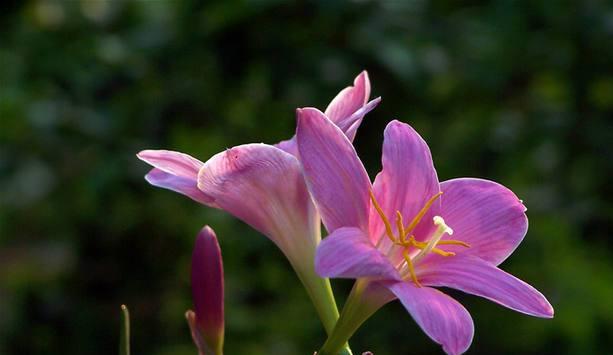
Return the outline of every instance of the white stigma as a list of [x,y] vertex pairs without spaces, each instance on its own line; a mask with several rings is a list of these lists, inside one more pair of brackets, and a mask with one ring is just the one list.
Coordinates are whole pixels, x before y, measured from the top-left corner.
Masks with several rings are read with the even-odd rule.
[[438,243],[444,234],[453,235],[453,229],[448,226],[445,222],[443,218],[439,216],[434,216],[433,221],[437,227],[433,234],[429,240],[425,248],[420,251],[412,260],[416,262],[432,250]]
[[438,216],[434,216],[433,219],[434,224],[438,227],[436,232],[435,233],[435,234],[441,230],[441,237],[445,232],[449,235],[453,235],[453,229],[447,225],[442,217]]

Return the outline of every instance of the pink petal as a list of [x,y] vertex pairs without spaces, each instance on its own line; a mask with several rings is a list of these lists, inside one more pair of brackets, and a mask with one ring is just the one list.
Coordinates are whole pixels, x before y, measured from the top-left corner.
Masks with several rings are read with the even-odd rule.
[[191,277],[192,293],[195,309],[196,323],[205,341],[211,348],[216,349],[218,344],[223,343],[224,327],[224,279],[223,266],[220,248],[214,231],[210,227],[205,226],[198,235],[195,244],[192,257]]
[[442,191],[441,214],[445,221],[454,231],[453,235],[444,237],[464,241],[472,245],[468,249],[456,246],[449,246],[446,250],[475,255],[493,264],[498,265],[512,253],[524,238],[528,227],[528,221],[525,214],[526,208],[513,192],[498,183],[480,179],[463,178],[446,181],[441,184]]
[[294,135],[293,137],[287,140],[282,141],[274,145],[276,147],[296,157],[300,156],[299,155],[296,136]]
[[[367,72],[363,71],[354,79],[354,86],[345,87],[329,104],[325,111],[325,115],[332,121],[338,124],[338,122],[349,117],[366,104],[370,95],[370,83]],[[346,128],[347,128],[351,125],[349,124]]]
[[[367,300],[367,304],[376,308],[377,309],[390,302],[397,299],[396,295],[391,292],[387,286],[391,282],[383,280],[368,280],[366,287],[364,287],[363,291],[363,299]],[[357,280],[354,286],[355,288],[358,282]],[[361,279],[360,282],[364,282]]]
[[178,176],[165,172],[157,168],[154,168],[144,177],[150,184],[154,186],[171,190],[184,195],[198,202],[211,207],[216,207],[211,197],[205,194],[197,188],[197,180],[195,179]]
[[401,280],[398,273],[385,256],[380,253],[371,243],[368,237],[362,230],[351,227],[343,227],[336,230],[323,240],[318,247],[315,258],[315,269],[318,274],[323,277],[346,278],[358,278],[365,277],[380,278],[390,280]]
[[416,266],[419,279],[422,284],[432,286],[451,287],[472,294],[480,296],[519,312],[534,316],[548,318],[553,317],[554,312],[552,307],[545,297],[533,287],[519,279],[499,269],[488,262],[476,257],[459,255],[450,257],[443,257],[434,255]]
[[313,248],[316,242],[314,229],[319,227],[316,212],[306,187],[299,162],[295,157],[275,147],[264,144],[247,144],[231,148],[214,156],[205,163],[198,176],[198,188],[208,196],[212,197],[217,205],[245,222],[269,237],[287,254],[290,248]]
[[137,154],[138,158],[155,167],[144,177],[151,185],[171,190],[182,194],[189,197],[194,200],[203,204],[215,207],[211,198],[200,191],[197,187],[197,178],[198,172],[204,163],[186,154],[178,152],[165,150],[144,150]]
[[427,287],[417,287],[409,282],[391,282],[386,285],[398,298],[424,332],[436,342],[442,345],[444,351],[448,354],[460,354],[466,351],[471,344],[474,332],[473,320],[467,310],[459,303],[447,295],[435,289]]
[[353,142],[358,129],[365,115],[371,111],[380,103],[381,99],[382,98],[378,97],[370,101],[363,106],[359,109],[349,116],[343,119],[342,118],[334,123],[345,133],[349,140]]
[[313,197],[317,205],[324,224],[329,232],[341,227],[347,226],[356,227],[366,231],[368,224],[369,192],[371,187],[368,176],[354,148],[342,131],[316,109],[310,108],[298,109],[298,125],[297,130],[298,146],[306,180]]
[[195,180],[199,171],[203,164],[202,162],[186,154],[178,152],[165,150],[144,150],[137,154],[138,158],[159,169],[169,174],[185,178],[193,179]]
[[[351,115],[347,117],[334,122],[345,134],[350,141],[354,140],[357,131],[365,115],[374,109],[382,99],[379,97],[369,102]],[[294,135],[291,139],[285,140],[278,143],[275,146],[297,157],[298,155],[298,150],[296,136]]]
[[[385,130],[384,137],[382,163],[382,171],[377,175],[374,185],[374,193],[378,201],[389,220],[395,221],[396,211],[401,212],[405,220],[405,224],[409,223],[432,197],[439,192],[439,184],[429,148],[426,143],[417,132],[407,124],[394,120],[388,124]],[[432,217],[437,214],[440,206],[438,200],[432,206],[413,233],[418,240],[425,239],[433,229]],[[371,234],[375,242],[382,235],[384,230],[382,221],[375,209],[371,207]]]

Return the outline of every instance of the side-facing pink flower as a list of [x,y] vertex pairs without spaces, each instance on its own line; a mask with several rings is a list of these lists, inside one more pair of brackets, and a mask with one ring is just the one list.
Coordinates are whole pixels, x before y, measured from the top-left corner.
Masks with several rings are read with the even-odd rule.
[[[421,328],[449,354],[460,354],[469,347],[473,336],[473,322],[467,310],[455,300],[433,287],[449,287],[486,298],[514,310],[533,316],[549,318],[553,316],[553,308],[541,293],[526,283],[496,267],[511,254],[526,234],[528,224],[523,204],[509,189],[492,181],[464,178],[439,183],[428,146],[409,125],[394,120],[387,126],[383,145],[382,170],[372,184],[352,145],[337,127],[318,110],[307,108],[299,111],[297,135],[299,152],[308,186],[330,235],[321,242],[316,255],[316,270],[321,276],[359,279],[353,297],[365,297],[364,289],[371,288],[380,294],[386,289],[399,299]],[[346,321],[344,308],[338,327],[348,338],[355,329]],[[362,313],[362,321],[372,313],[359,310],[358,301],[349,297],[349,312]],[[329,344],[320,351],[321,355],[334,352],[334,346]],[[384,296],[380,306],[392,298]],[[337,338],[336,343],[347,339]]]
[[[187,154],[168,150],[144,150],[137,154],[138,158],[155,167],[144,177],[152,185],[180,193],[196,201],[211,207],[219,207],[214,202],[214,196],[210,196],[198,189],[198,173],[203,166],[203,162]],[[352,141],[365,115],[376,107],[380,101],[379,97],[369,101],[370,93],[370,83],[367,72],[363,71],[354,79],[354,86],[350,86],[344,89],[331,101],[326,110],[327,115],[348,137]],[[280,142],[274,146],[292,155],[297,156],[296,137],[295,134],[291,139]],[[230,148],[237,150],[249,149],[247,145]]]
[[[300,163],[296,156],[295,137],[276,146],[264,144],[247,144],[234,147],[215,155],[204,163],[186,154],[163,150],[144,150],[137,156],[154,167],[145,178],[153,185],[178,192],[208,206],[224,210],[237,217],[268,237],[279,247],[289,260],[309,294],[327,331],[332,329],[338,317],[338,313],[328,281],[317,276],[314,270],[315,249],[320,240],[320,219],[305,184]],[[365,114],[374,108],[380,100],[376,99],[369,102],[370,85],[367,73],[363,72],[354,80],[354,85],[343,90],[333,99],[327,109],[342,132],[352,139]]]
[[195,311],[187,311],[186,316],[191,332],[193,340],[197,347],[200,355],[223,355],[224,331],[224,276],[221,252],[215,233],[209,226],[205,226],[197,236],[192,257],[191,275],[192,293]]

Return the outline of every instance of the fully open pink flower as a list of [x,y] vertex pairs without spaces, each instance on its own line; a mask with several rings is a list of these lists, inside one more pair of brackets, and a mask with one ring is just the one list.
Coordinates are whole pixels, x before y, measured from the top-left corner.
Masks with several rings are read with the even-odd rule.
[[221,253],[215,232],[209,226],[205,226],[197,236],[192,256],[191,279],[192,292],[195,311],[187,311],[186,316],[192,335],[193,340],[197,347],[200,355],[219,355],[223,354],[224,330],[224,280],[223,265]]
[[316,271],[322,276],[328,277],[366,279],[373,286],[385,288],[398,298],[422,329],[449,354],[464,353],[473,339],[473,322],[467,310],[455,300],[433,287],[449,287],[480,296],[522,313],[540,317],[553,317],[553,309],[543,295],[526,283],[496,267],[512,253],[526,234],[528,224],[523,204],[510,190],[499,184],[487,180],[463,178],[439,183],[428,146],[410,126],[394,120],[386,127],[383,147],[382,170],[372,184],[352,145],[342,132],[317,109],[307,108],[299,111],[297,136],[299,152],[308,186],[330,235],[321,242],[316,255]]
[[[153,185],[178,192],[208,206],[225,210],[245,222],[271,239],[285,254],[313,299],[325,327],[330,331],[339,315],[335,305],[326,311],[321,309],[328,307],[318,298],[328,298],[327,303],[333,303],[328,281],[320,278],[315,274],[313,264],[315,249],[320,240],[320,219],[305,184],[300,163],[296,156],[297,152],[295,137],[276,145],[258,144],[247,144],[233,147],[215,155],[204,163],[197,159],[182,153],[163,150],[144,150],[137,156],[154,167],[146,176],[147,181]],[[367,73],[363,72],[355,78],[353,86],[344,89],[334,98],[326,110],[344,135],[352,139],[365,114],[374,108],[381,99],[369,101],[370,85]]]

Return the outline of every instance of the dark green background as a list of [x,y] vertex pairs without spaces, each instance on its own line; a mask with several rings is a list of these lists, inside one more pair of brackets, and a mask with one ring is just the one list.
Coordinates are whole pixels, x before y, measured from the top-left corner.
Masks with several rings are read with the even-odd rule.
[[[468,354],[610,354],[613,348],[612,184],[613,156],[613,6],[605,1],[361,1],[345,2],[217,1],[5,1],[0,7],[0,354],[114,354],[117,348],[120,303],[131,306],[134,354],[194,354],[183,312],[190,307],[189,262],[194,235],[204,223],[216,229],[223,250],[226,272],[226,354],[311,354],[325,339],[310,303],[282,254],[265,238],[225,213],[205,208],[177,194],[149,186],[142,178],[149,168],[134,156],[144,148],[165,148],[187,152],[203,160],[230,146],[252,142],[275,142],[293,135],[295,107],[323,107],[364,68],[370,72],[374,96],[383,96],[382,103],[363,123],[355,143],[372,177],[378,171],[383,128],[393,117],[412,124],[430,144],[440,178],[475,176],[499,181],[514,190],[527,204],[531,227],[524,242],[502,267],[537,287],[549,298],[557,313],[552,321],[524,316],[473,296],[453,293],[472,313],[477,333]],[[422,333],[397,301],[372,317],[351,341],[355,351],[371,350],[377,354],[438,354],[442,350]],[[352,282],[334,281],[340,304]]]

